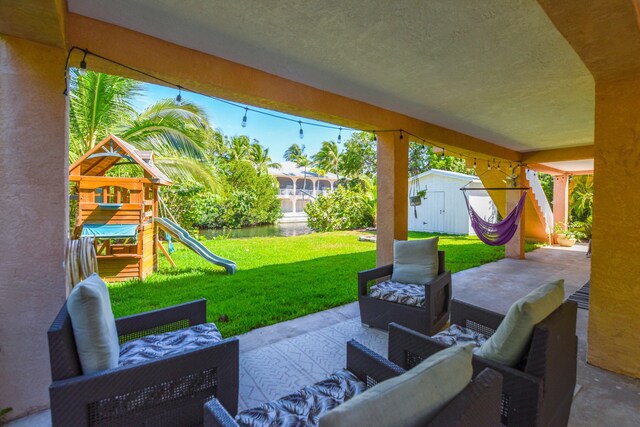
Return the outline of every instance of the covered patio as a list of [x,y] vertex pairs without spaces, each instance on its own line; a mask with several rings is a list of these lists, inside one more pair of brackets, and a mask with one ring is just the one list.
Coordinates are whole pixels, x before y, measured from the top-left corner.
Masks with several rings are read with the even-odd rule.
[[[640,374],[639,279],[638,193],[628,189],[640,180],[640,53],[639,2],[634,0],[553,1],[549,0],[489,1],[480,6],[473,0],[440,4],[404,2],[321,2],[313,5],[288,0],[276,8],[250,1],[218,2],[208,8],[194,1],[183,5],[142,0],[123,2],[64,0],[4,1],[0,6],[0,131],[1,235],[9,243],[0,247],[0,289],[1,301],[0,406],[12,406],[11,419],[47,409],[50,378],[46,330],[66,298],[64,254],[68,225],[68,102],[64,95],[67,65],[76,66],[86,59],[88,69],[158,83],[151,75],[180,88],[346,127],[378,131],[378,266],[392,262],[394,240],[407,239],[408,141],[413,140],[460,157],[488,173],[482,176],[485,186],[501,185],[507,169],[525,181],[527,168],[558,175],[557,200],[566,200],[566,176],[594,172],[593,261],[577,260],[575,253],[537,251],[526,260],[510,260],[455,275],[454,292],[459,298],[500,311],[524,293],[523,283],[534,285],[555,271],[576,288],[591,279],[590,310],[579,315],[581,391],[577,393],[573,422],[582,426],[606,412],[617,423],[639,416],[627,399],[637,398]],[[540,236],[536,209],[527,210],[516,238],[507,247],[508,257],[523,258],[525,237]],[[361,330],[348,306],[318,319],[336,317],[352,335],[364,337],[376,350],[385,346],[383,334]],[[242,357],[274,347],[260,347],[261,331],[244,336]],[[506,212],[514,202],[503,195],[491,194],[499,209]],[[556,205],[555,220],[567,217],[562,201]],[[483,293],[476,290],[479,272],[485,274]],[[100,55],[83,58],[83,48]],[[250,400],[245,377],[243,399]],[[303,327],[284,324],[281,331]],[[577,262],[580,268],[564,270]],[[618,415],[607,410],[618,406]],[[299,324],[315,323],[305,318]]]
[[[357,302],[256,330],[240,336],[240,377],[239,410],[255,407],[293,392],[307,385],[318,381],[339,370],[344,366],[346,342],[355,339],[382,355],[387,355],[387,333],[361,324]],[[564,278],[567,298],[590,279],[590,259],[586,257],[586,246],[579,245],[572,248],[545,247],[528,254],[526,260],[505,259],[454,274],[454,298],[495,311],[504,313],[514,301],[534,289],[543,282]],[[579,342],[578,359],[578,377],[569,426],[616,425],[622,427],[639,425],[640,421],[640,380],[633,379],[592,366],[586,363],[588,310],[579,309],[578,314],[577,333]],[[9,424],[10,427],[49,426],[51,421],[46,411]]]

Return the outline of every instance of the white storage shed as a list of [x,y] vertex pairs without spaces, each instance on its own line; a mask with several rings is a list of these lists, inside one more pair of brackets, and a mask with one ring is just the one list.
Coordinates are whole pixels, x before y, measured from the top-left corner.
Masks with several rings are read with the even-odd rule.
[[[410,192],[409,196],[415,195],[416,182],[419,189],[426,190],[426,195],[422,198],[420,206],[412,206],[409,199],[409,210],[408,227],[410,231],[423,231],[462,235],[475,234],[471,225],[463,194],[460,188],[464,186],[471,188],[482,188],[483,184],[478,177],[455,172],[433,169],[410,178],[409,183]],[[483,190],[467,192],[471,205],[484,219],[494,221],[497,216],[497,209],[488,193]]]

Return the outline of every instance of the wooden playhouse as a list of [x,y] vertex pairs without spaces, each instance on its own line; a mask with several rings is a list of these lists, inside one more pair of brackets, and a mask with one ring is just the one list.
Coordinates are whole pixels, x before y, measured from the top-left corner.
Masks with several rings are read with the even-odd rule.
[[[157,227],[153,224],[158,214],[158,190],[160,186],[170,185],[172,181],[154,165],[152,152],[139,150],[116,136],[109,135],[69,167],[70,183],[77,186],[78,204],[77,218],[75,225],[82,228],[81,236],[91,236],[95,237],[99,273],[102,278],[109,281],[121,281],[136,278],[143,279],[157,269],[159,244]],[[124,165],[138,165],[142,171],[141,177],[125,177],[105,176],[110,169]]]

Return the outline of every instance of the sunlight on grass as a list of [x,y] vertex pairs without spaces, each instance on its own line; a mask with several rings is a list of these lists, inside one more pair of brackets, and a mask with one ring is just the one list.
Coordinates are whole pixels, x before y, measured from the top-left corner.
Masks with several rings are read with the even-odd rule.
[[[203,298],[207,299],[207,318],[218,325],[224,336],[240,334],[256,328],[313,313],[357,300],[357,272],[375,267],[375,243],[357,241],[361,232],[342,232],[320,233],[291,237],[274,237],[204,241],[203,243],[216,254],[237,262],[238,269],[235,275],[229,277],[222,268],[212,265],[180,244],[176,244],[176,250],[172,256],[178,267],[172,269],[164,257],[160,256],[160,270],[145,280],[111,285],[110,292],[114,313],[118,317]],[[474,237],[441,235],[439,247],[446,252],[447,268],[455,272],[504,258],[504,248],[487,246]],[[434,234],[411,232],[410,239],[430,237]],[[229,317],[227,322],[220,321],[221,316]]]

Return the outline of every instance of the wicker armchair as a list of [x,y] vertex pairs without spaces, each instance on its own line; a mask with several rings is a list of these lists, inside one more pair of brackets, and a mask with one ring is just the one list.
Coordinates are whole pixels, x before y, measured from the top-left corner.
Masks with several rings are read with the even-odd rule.
[[[451,401],[429,422],[426,426],[451,427],[494,427],[499,425],[499,411],[502,376],[493,370],[487,368],[477,376],[462,392]],[[353,340],[347,343],[347,371],[353,374],[368,388],[380,382],[401,374],[406,371],[357,342]],[[240,427],[234,418],[217,399],[213,398],[204,405],[204,427]],[[253,425],[280,425],[277,421],[270,424],[265,418],[261,418]],[[319,418],[325,411],[313,415]],[[313,418],[309,416],[306,421]]]
[[445,251],[438,251],[438,276],[425,286],[424,294],[425,298],[423,307],[389,301],[370,296],[368,286],[369,282],[391,277],[393,270],[393,265],[387,265],[358,273],[358,298],[362,323],[381,329],[387,330],[388,324],[394,322],[416,331],[431,335],[436,333],[448,322],[452,291],[451,284],[451,272],[445,269]]
[[[238,344],[237,338],[226,339],[210,345],[143,363],[119,367],[98,373],[83,375],[77,352],[70,319],[65,303],[48,331],[49,348],[52,374],[52,383],[49,389],[53,426],[63,426],[124,425],[128,426],[143,425],[200,425],[202,421],[202,404],[215,395],[231,414],[237,411],[239,373]],[[121,343],[149,335],[179,330],[206,322],[206,300],[199,300],[189,303],[117,319],[116,326]]]
[[[513,368],[474,355],[474,375],[489,367],[502,374],[503,382],[501,409],[502,424],[520,426],[567,426],[576,380],[577,354],[576,319],[577,305],[571,301],[565,301],[561,306],[535,327],[529,348],[520,362]],[[389,330],[389,359],[405,369],[409,369],[431,355],[448,346],[435,339],[416,332],[399,325],[391,324]],[[489,337],[497,328],[505,316],[454,300],[452,306],[451,323],[465,327]]]

